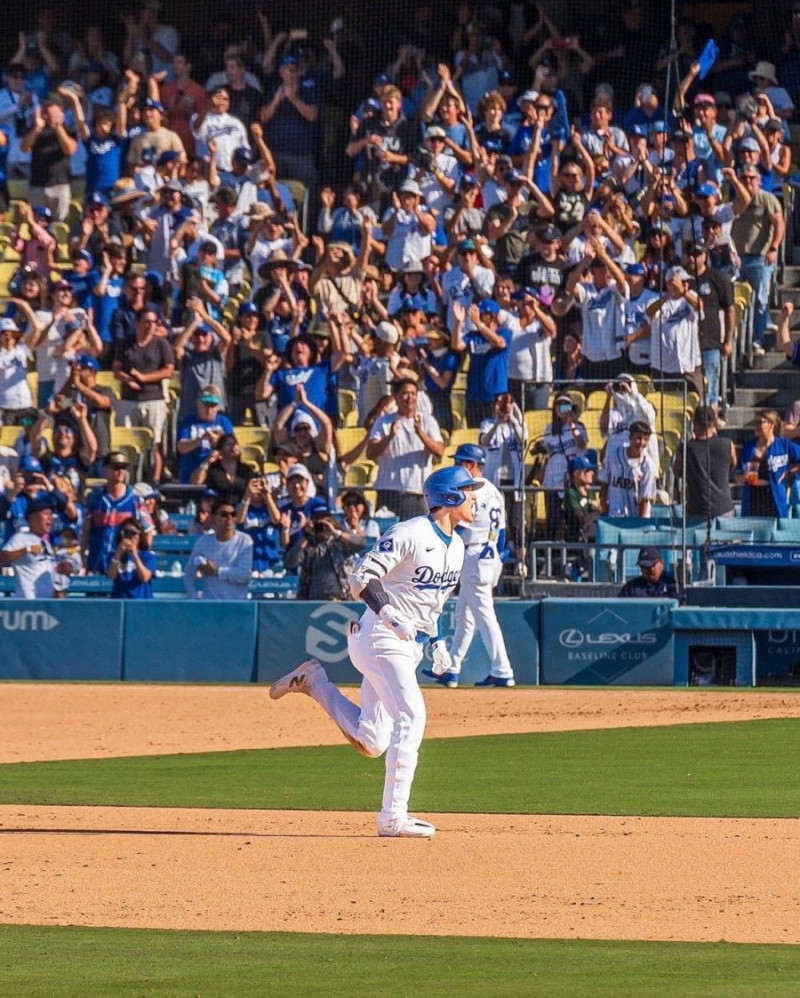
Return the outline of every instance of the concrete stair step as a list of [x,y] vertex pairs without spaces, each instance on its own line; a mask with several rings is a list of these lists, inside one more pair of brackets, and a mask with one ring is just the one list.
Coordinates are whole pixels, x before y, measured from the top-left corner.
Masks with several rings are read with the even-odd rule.
[[735,407],[745,409],[752,409],[769,407],[781,409],[795,401],[800,395],[800,384],[797,390],[782,388],[775,390],[771,388],[759,388],[741,387],[737,388]]

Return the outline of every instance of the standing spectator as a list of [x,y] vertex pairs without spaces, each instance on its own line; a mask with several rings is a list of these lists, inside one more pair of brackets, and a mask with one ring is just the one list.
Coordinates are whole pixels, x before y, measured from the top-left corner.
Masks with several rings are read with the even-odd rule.
[[218,171],[231,172],[234,151],[240,148],[249,148],[247,129],[241,120],[230,113],[230,96],[226,87],[218,86],[211,91],[207,107],[197,113],[191,122],[192,135],[199,144],[199,152],[202,156],[211,149],[209,142],[213,143],[215,164]]
[[21,152],[31,153],[30,196],[31,205],[46,205],[52,213],[54,220],[65,222],[67,217],[71,198],[70,175],[70,158],[79,149],[74,129],[65,124],[64,99],[57,94],[50,94],[41,106],[36,105],[33,110],[32,126],[21,143]]
[[135,517],[128,517],[119,526],[118,535],[119,539],[114,555],[110,561],[106,572],[107,576],[112,582],[111,598],[122,599],[153,599],[152,579],[155,575],[157,561],[156,557],[146,546],[146,534],[144,528]]
[[231,295],[237,295],[246,278],[245,251],[248,235],[245,217],[238,211],[236,191],[229,187],[219,187],[211,197],[216,209],[217,216],[212,224],[209,231],[212,236],[222,244],[224,252],[223,268]]
[[192,475],[192,484],[203,485],[236,505],[242,501],[247,491],[247,487],[254,474],[253,469],[241,460],[241,448],[234,434],[230,433],[221,435],[214,449],[199,466]]
[[381,201],[385,205],[391,192],[397,188],[402,181],[412,153],[417,143],[415,126],[404,117],[402,109],[402,92],[395,86],[390,84],[383,87],[379,94],[381,111],[366,113],[361,123],[355,115],[350,118],[351,137],[345,149],[346,154],[351,160],[363,157],[365,165],[361,172],[367,185],[367,196],[370,202]]
[[33,398],[27,378],[27,368],[32,355],[30,348],[24,341],[22,332],[12,318],[1,318],[0,323],[0,425],[12,425],[17,423],[22,415],[29,413],[33,406]]
[[271,576],[276,565],[281,561],[280,538],[280,529],[273,516],[273,509],[277,490],[273,490],[266,476],[252,476],[249,481],[243,500],[237,510],[237,526],[253,539],[253,576]]
[[741,168],[741,182],[751,196],[750,202],[733,223],[732,234],[734,243],[741,262],[741,279],[752,286],[754,298],[753,340],[753,353],[758,356],[764,355],[764,336],[769,326],[769,296],[780,246],[784,239],[786,227],[781,204],[774,195],[761,190],[761,175],[757,166],[747,165]]
[[696,244],[687,250],[685,263],[689,272],[693,275],[701,306],[699,320],[703,370],[707,385],[705,402],[718,412],[720,407],[720,387],[721,365],[732,354],[736,320],[733,287],[730,278],[708,266],[708,255],[704,245]]
[[206,600],[219,599],[247,599],[253,560],[253,540],[249,535],[236,529],[236,511],[233,503],[223,497],[216,501],[213,510],[214,532],[200,535],[193,548],[184,573],[185,587],[190,598],[199,598],[196,582],[198,575],[204,579],[202,598]]
[[414,180],[406,180],[400,186],[397,192],[392,193],[392,207],[388,208],[382,219],[382,230],[386,243],[385,261],[395,273],[400,272],[405,265],[414,260],[420,260],[430,256],[433,248],[433,238],[436,228],[435,218],[426,208],[419,185]]
[[117,418],[123,425],[148,427],[154,434],[151,473],[153,483],[160,483],[164,464],[164,446],[163,441],[169,407],[165,399],[162,381],[171,379],[175,368],[175,358],[172,348],[166,338],[156,335],[159,316],[156,310],[144,308],[138,313],[134,339],[116,344],[113,365],[114,374],[121,385],[121,400],[117,406]]
[[90,253],[95,267],[101,266],[106,248],[113,243],[121,244],[121,233],[118,223],[110,217],[108,200],[101,192],[95,191],[85,198],[82,218],[77,222],[70,233],[70,252],[85,251]]
[[699,337],[699,299],[696,293],[690,289],[691,276],[683,267],[673,266],[665,274],[666,291],[646,308],[650,322],[651,368],[654,378],[662,379],[669,378],[685,380],[689,388],[702,397],[703,391],[703,381]]
[[13,568],[15,584],[15,597],[21,599],[46,599],[55,597],[55,574],[70,576],[73,569],[72,563],[65,559],[59,560],[52,543],[50,533],[53,522],[53,504],[49,498],[36,498],[28,503],[25,513],[27,528],[18,530],[5,544],[0,552],[0,569]]
[[511,296],[517,303],[518,314],[507,321],[512,333],[508,369],[508,381],[509,391],[521,409],[541,410],[548,408],[549,398],[553,380],[552,345],[556,332],[555,320],[542,308],[536,288],[526,286]]
[[267,102],[261,110],[260,119],[265,128],[265,137],[271,149],[275,150],[277,171],[280,176],[299,180],[310,190],[317,187],[318,108],[315,83],[309,76],[299,78],[297,57],[289,53],[281,58],[278,71],[278,79],[268,91]]
[[[258,121],[260,108],[263,102],[263,94],[255,76],[247,72],[245,62],[241,54],[230,50],[225,56],[224,65],[224,81],[230,100],[230,113],[242,121],[247,129]],[[207,89],[212,90],[217,85],[215,80],[214,84]]]
[[512,335],[511,329],[500,321],[500,307],[496,301],[487,298],[476,304],[471,304],[468,314],[475,332],[463,333],[463,324],[467,313],[459,303],[455,303],[452,310],[456,321],[451,342],[452,348],[458,352],[469,351],[470,365],[467,375],[466,399],[467,421],[469,427],[479,427],[482,420],[491,415],[493,403],[497,395],[508,391],[508,377],[509,347]]
[[736,482],[744,486],[742,493],[742,516],[789,517],[789,486],[792,474],[800,470],[800,445],[783,437],[781,420],[775,410],[760,410],[755,417],[755,438],[745,442],[741,447],[735,473]]
[[86,121],[80,94],[74,90],[63,87],[58,92],[69,105],[76,124],[78,133],[85,146],[86,154],[86,195],[98,193],[108,198],[122,173],[123,156],[127,138],[118,113],[110,108],[100,107],[95,109],[91,126]]
[[684,470],[683,457],[683,448],[677,448],[674,470],[675,479],[685,479],[684,507],[685,515],[700,517],[713,522],[714,517],[735,515],[730,483],[731,474],[737,465],[737,456],[733,440],[718,436],[718,422],[714,409],[708,405],[698,405],[694,413],[692,438],[686,443],[686,465]]
[[105,574],[116,549],[118,528],[125,519],[138,516],[141,510],[141,503],[134,490],[127,482],[129,465],[126,455],[119,451],[111,451],[103,458],[103,469],[106,479],[106,484],[93,490],[87,501],[87,513],[84,520],[81,549],[88,572]]
[[365,549],[365,538],[337,524],[326,501],[320,497],[312,501],[309,520],[303,527],[301,540],[287,554],[285,561],[287,569],[296,570],[299,576],[297,598],[301,600],[337,601],[348,600],[351,596],[347,580],[354,566],[356,555]]
[[206,461],[221,439],[224,434],[234,434],[233,426],[227,415],[220,411],[222,396],[221,389],[215,385],[209,384],[202,388],[196,402],[195,413],[178,424],[176,449],[180,458],[179,478],[182,483],[189,483],[195,470]]
[[195,155],[195,141],[190,122],[195,115],[202,114],[206,107],[207,99],[205,89],[191,77],[192,65],[184,53],[175,53],[172,59],[172,79],[161,87],[160,94],[161,101],[164,106],[171,127],[180,138],[189,159]]
[[[384,397],[382,412],[376,420],[369,435],[366,454],[368,459],[377,462],[378,470],[375,486],[378,491],[378,506],[387,507],[402,519],[421,514],[424,506],[422,485],[432,468],[432,457],[441,458],[444,452],[444,445],[438,425],[433,417],[420,413],[417,408],[418,392],[416,382],[404,377],[393,385],[392,395]],[[393,400],[396,406],[396,412],[386,411]]]
[[[589,456],[584,454],[572,457],[568,463],[568,480],[563,502],[564,520],[564,539],[568,542],[586,544],[594,542],[596,531],[596,521],[600,513],[591,489],[597,467],[596,462]],[[591,558],[584,548],[575,554],[571,570],[571,577],[577,581],[588,577],[591,566]]]
[[627,446],[608,447],[599,477],[601,485],[601,508],[606,515],[618,517],[633,516],[649,517],[652,502],[656,494],[657,469],[646,451],[651,433],[649,425],[643,422],[634,422],[629,429],[629,441]]
[[553,540],[559,539],[563,510],[563,496],[568,477],[568,463],[574,457],[584,454],[588,446],[588,434],[585,426],[578,418],[578,408],[569,394],[561,393],[554,399],[550,426],[539,442],[534,445],[534,453],[546,454],[546,460],[541,485],[545,491],[546,523],[546,539]]
[[30,127],[34,103],[32,90],[26,87],[26,68],[21,62],[12,62],[7,68],[5,74],[5,85],[0,92],[0,126],[8,130],[9,136],[7,166],[10,179],[28,179],[30,174],[30,153],[22,149],[22,142]]
[[457,320],[454,311],[456,304],[460,305],[465,314],[462,320],[462,335],[474,331],[475,325],[470,317],[468,309],[473,302],[491,297],[495,281],[494,272],[487,266],[476,242],[472,239],[461,240],[457,247],[456,264],[442,277],[442,297],[447,310],[447,326],[452,335]]
[[[611,257],[600,239],[592,236],[587,242],[582,260],[569,276],[566,287],[567,293],[573,296],[580,306],[582,319],[582,349],[584,360],[583,372],[586,380],[608,380],[621,373],[624,363],[622,351],[625,340],[625,302],[630,294],[623,271]],[[591,273],[591,281],[584,284],[583,279],[589,269]]]
[[639,576],[628,580],[623,586],[619,594],[620,598],[665,598],[678,599],[679,591],[675,578],[664,570],[664,564],[659,549],[652,547],[647,547],[640,550],[637,561],[642,573]]
[[231,343],[231,336],[226,326],[211,316],[202,300],[197,297],[186,300],[192,317],[175,341],[173,347],[174,355],[180,371],[181,389],[178,411],[178,422],[182,423],[194,413],[198,398],[206,385],[219,386],[221,408],[227,410],[226,398],[222,387],[224,383],[226,355]]
[[131,140],[126,162],[134,168],[146,165],[145,150],[152,150],[148,154],[157,159],[164,152],[173,151],[179,154],[181,162],[186,162],[186,153],[180,137],[172,130],[164,126],[164,106],[157,99],[149,98],[145,101],[142,117],[145,128]]
[[248,409],[254,422],[266,426],[266,414],[263,406],[256,402],[256,390],[271,354],[266,333],[260,329],[260,312],[253,302],[242,302],[238,310],[236,320],[230,331],[231,343],[225,355],[227,410],[232,423],[236,425],[242,424]]
[[309,519],[311,506],[315,497],[315,492],[311,474],[308,468],[303,463],[293,463],[286,472],[286,486],[288,493],[288,499],[280,501],[277,510],[277,520],[281,528],[281,542],[285,556],[301,540],[303,527]]

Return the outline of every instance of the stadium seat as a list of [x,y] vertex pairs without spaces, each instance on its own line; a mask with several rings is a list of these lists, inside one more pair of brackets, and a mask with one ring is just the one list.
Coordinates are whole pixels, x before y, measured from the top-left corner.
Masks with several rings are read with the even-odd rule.
[[736,516],[734,517],[718,517],[715,523],[715,528],[720,534],[731,533],[737,533],[743,531],[752,531],[753,539],[756,543],[765,543],[769,541],[773,531],[779,528],[775,518],[769,517],[745,516]]
[[265,455],[269,453],[271,439],[271,435],[269,429],[265,427],[238,425],[234,427],[234,433],[239,444],[243,448],[255,445],[262,451],[262,460]]

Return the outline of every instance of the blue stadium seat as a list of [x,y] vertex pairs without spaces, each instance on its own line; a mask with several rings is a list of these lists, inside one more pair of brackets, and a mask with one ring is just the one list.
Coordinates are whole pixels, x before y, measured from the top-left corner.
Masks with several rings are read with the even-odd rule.
[[772,517],[744,516],[737,516],[733,517],[718,517],[714,526],[722,533],[731,532],[752,531],[753,539],[756,543],[768,543],[773,530],[779,528],[776,519]]

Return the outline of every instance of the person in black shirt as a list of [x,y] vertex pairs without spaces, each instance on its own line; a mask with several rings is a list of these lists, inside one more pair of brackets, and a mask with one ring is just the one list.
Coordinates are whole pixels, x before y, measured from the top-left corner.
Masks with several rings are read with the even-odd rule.
[[33,107],[33,125],[21,142],[21,151],[31,154],[31,175],[30,204],[35,205],[48,205],[55,221],[65,221],[69,211],[71,195],[69,168],[70,157],[77,151],[78,144],[74,129],[65,127],[64,100],[59,94],[50,94],[40,107]]
[[[706,401],[716,412],[720,403],[720,379],[722,359],[731,356],[736,323],[733,286],[729,277],[709,267],[706,247],[698,242],[687,249],[684,258],[685,267],[695,280],[696,289],[702,304],[700,315],[700,342],[707,385]],[[724,319],[724,331],[720,324],[720,313]]]
[[618,594],[620,598],[679,598],[679,590],[675,578],[664,570],[664,564],[659,549],[652,547],[647,547],[640,550],[638,558],[638,564],[643,574],[627,581]]
[[685,510],[687,515],[713,519],[718,516],[730,516],[735,514],[730,484],[730,476],[737,464],[737,454],[732,440],[718,436],[718,423],[714,410],[709,406],[697,406],[693,421],[693,438],[687,441],[685,475],[682,448],[678,449],[673,471],[676,479],[685,478]]

